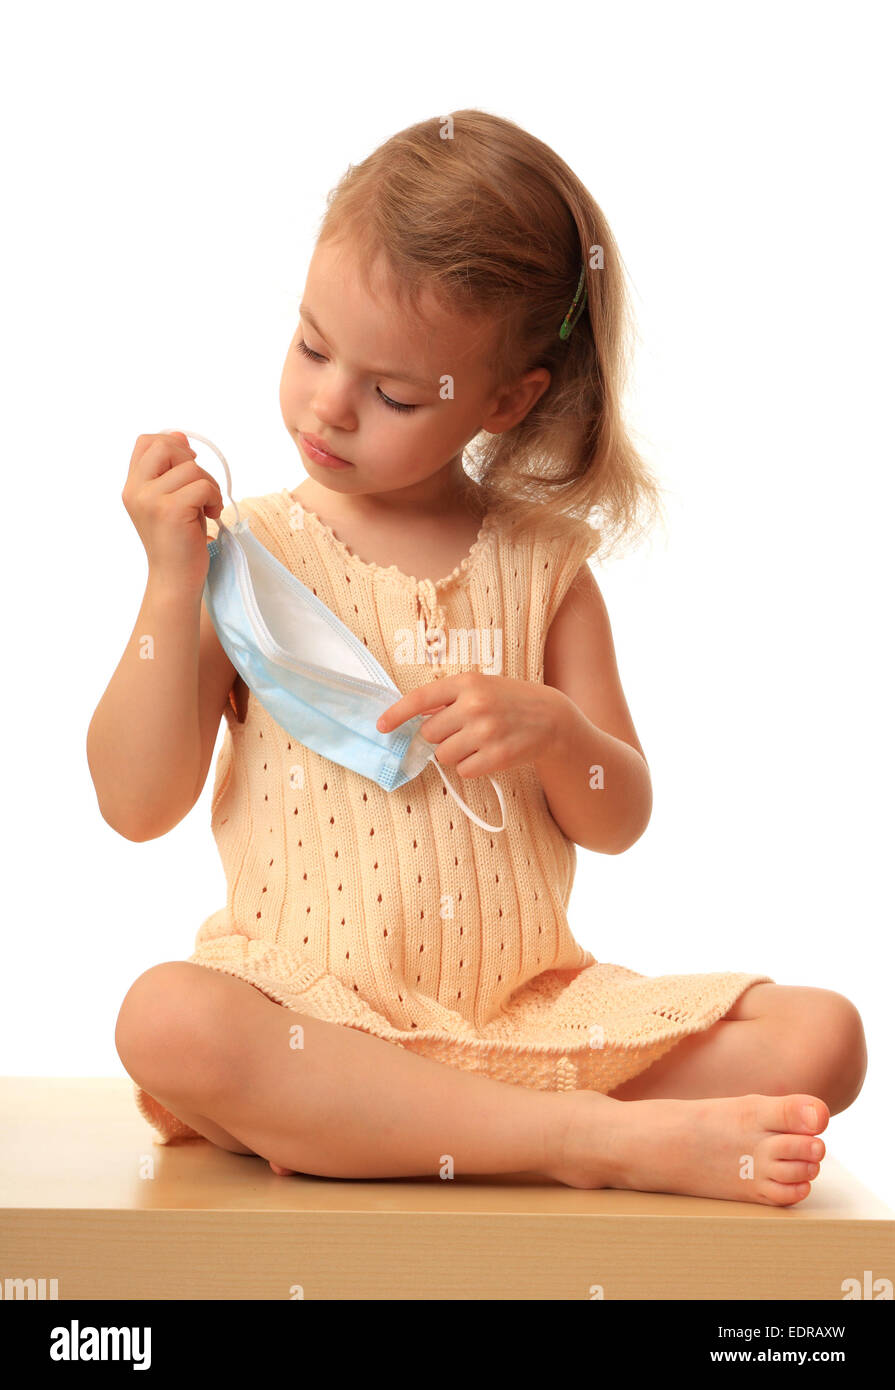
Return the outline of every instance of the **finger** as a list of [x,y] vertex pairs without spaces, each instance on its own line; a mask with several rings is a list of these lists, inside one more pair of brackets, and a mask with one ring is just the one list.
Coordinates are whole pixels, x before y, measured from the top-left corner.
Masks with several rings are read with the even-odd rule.
[[[163,439],[170,436],[155,434],[145,434],[138,437],[133,450],[128,470],[133,473],[136,467],[151,448],[160,444]],[[174,438],[174,446],[185,454],[195,457],[195,453],[186,437],[181,434],[179,438]]]
[[[196,457],[195,452],[187,445],[183,445],[178,441],[155,437],[133,465],[128,479],[144,486],[187,462],[194,462]],[[183,482],[183,471],[179,476]]]
[[385,733],[389,732],[414,716],[415,711],[409,703],[411,697],[409,695],[403,697],[380,715],[376,724],[378,730]]
[[208,472],[192,460],[186,460],[175,465],[159,476],[158,487],[159,492],[165,494],[177,491],[184,486],[186,479],[205,480],[213,488],[214,505],[222,505],[223,500],[217,480]]
[[452,704],[440,707],[424,718],[419,730],[420,735],[427,741],[433,744],[437,744],[459,731],[463,723],[459,708],[458,701]]
[[483,741],[471,728],[462,728],[439,743],[435,755],[439,763],[445,766],[455,766],[463,760],[484,751]]
[[420,713],[430,713],[445,706],[445,696],[450,697],[448,702],[457,696],[450,679],[439,679],[420,687],[404,696],[383,712],[377,721],[376,726],[381,732],[388,732],[402,723]]
[[[392,728],[396,727],[414,716],[414,711],[408,711],[404,708],[403,700],[409,697],[403,697],[402,701],[398,702],[383,713],[377,723],[377,727],[383,732],[387,732]],[[422,712],[427,715],[426,722],[421,726],[421,730],[425,728],[427,721],[438,711],[448,707],[440,704],[435,710]],[[379,721],[387,721],[384,725]]]

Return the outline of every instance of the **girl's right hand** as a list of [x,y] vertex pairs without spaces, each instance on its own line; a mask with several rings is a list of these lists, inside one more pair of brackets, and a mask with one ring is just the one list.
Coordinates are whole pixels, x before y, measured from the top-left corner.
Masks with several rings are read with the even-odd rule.
[[179,591],[202,590],[208,568],[206,514],[217,521],[223,509],[223,498],[216,480],[197,464],[195,452],[182,432],[141,435],[136,442],[122,496],[125,508],[140,536],[147,554],[151,579],[159,580]]

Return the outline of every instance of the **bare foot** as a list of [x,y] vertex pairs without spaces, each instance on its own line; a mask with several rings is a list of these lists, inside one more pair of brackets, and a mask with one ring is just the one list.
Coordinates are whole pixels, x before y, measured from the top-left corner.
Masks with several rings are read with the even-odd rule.
[[[810,1181],[817,1177],[826,1145],[814,1136],[825,1129],[831,1116],[825,1102],[814,1096],[799,1093],[776,1098],[757,1094],[735,1097],[692,1100],[660,1099],[621,1102],[594,1091],[573,1093],[575,1103],[563,1141],[561,1157],[549,1175],[570,1186],[585,1188],[607,1187],[684,1194],[779,1206],[797,1203],[810,1193]],[[803,1116],[802,1107],[815,1107],[815,1118]]]
[[274,1173],[278,1175],[294,1175],[296,1170],[292,1170],[281,1166],[269,1160],[269,1165]]

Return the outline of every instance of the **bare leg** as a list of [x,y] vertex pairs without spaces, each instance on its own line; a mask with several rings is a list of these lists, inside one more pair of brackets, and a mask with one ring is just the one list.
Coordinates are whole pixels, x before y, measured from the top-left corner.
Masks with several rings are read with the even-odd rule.
[[866,1043],[860,1016],[848,999],[832,991],[810,987],[794,987],[765,983],[747,988],[724,1018],[703,1032],[686,1037],[648,1069],[610,1092],[614,1099],[624,1100],[705,1098],[756,1093],[772,1096],[786,1094],[797,1088],[822,1097],[832,1113],[838,1113],[852,1103],[861,1088],[867,1067]]
[[[243,1146],[287,1170],[335,1177],[372,1178],[427,1175],[538,1172],[578,1187],[613,1186],[688,1193],[779,1205],[796,1203],[808,1194],[824,1145],[812,1137],[827,1126],[830,1113],[822,1100],[810,1094],[697,1101],[669,1100],[625,1103],[596,1092],[543,1092],[510,1085],[436,1063],[354,1029],[323,1022],[284,1009],[241,980],[181,961],[154,967],[137,980],[123,1003],[115,1039],[128,1072],[174,1112],[205,1117]],[[297,1048],[295,1028],[304,1030]]]
[[261,999],[254,1045],[243,1059],[243,1069],[232,1075],[222,1094],[210,1097],[205,1109],[230,1132],[279,1167],[326,1176],[364,1178],[437,1175],[448,1162],[456,1173],[544,1172],[549,1162],[548,1135],[559,1130],[566,1096],[514,1086],[441,1065],[358,1030],[303,1017],[304,1048],[290,1050],[288,1028],[296,1019],[276,1005]]
[[[115,1039],[129,1074],[174,1113],[216,1142],[221,1133],[246,1151],[266,1156],[275,1167],[333,1177],[374,1178],[439,1174],[449,1163],[457,1173],[546,1172],[552,1160],[554,1143],[571,1111],[568,1095],[510,1085],[436,1063],[355,1029],[320,1021],[283,1008],[240,979],[185,962],[170,962],[146,972],[134,985],[123,1003]],[[304,1031],[298,1048],[295,1028]]]
[[174,1100],[153,1092],[154,1098],[179,1118],[209,1140],[216,1146],[232,1152],[256,1157],[260,1156],[207,1117],[187,1108],[180,1099]]

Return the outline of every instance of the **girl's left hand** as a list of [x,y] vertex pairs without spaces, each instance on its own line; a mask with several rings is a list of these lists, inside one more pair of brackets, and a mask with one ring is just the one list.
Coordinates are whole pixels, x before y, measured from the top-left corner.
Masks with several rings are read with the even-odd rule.
[[534,761],[549,751],[558,733],[561,692],[554,687],[472,671],[438,679],[408,693],[387,709],[376,722],[380,732],[388,732],[415,715],[431,712],[420,727],[421,736],[437,746],[436,759],[442,766],[456,766],[459,775],[466,777],[489,774]]

